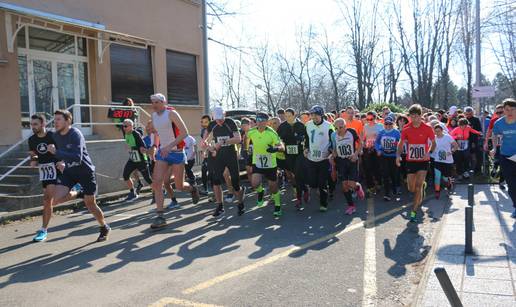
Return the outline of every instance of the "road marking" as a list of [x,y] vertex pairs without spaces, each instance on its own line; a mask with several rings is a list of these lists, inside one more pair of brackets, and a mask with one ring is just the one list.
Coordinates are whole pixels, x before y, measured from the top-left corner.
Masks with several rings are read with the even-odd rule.
[[219,305],[208,304],[190,301],[188,300],[181,299],[170,297],[165,297],[154,303],[148,306],[151,307],[161,307],[169,305],[183,306],[198,307],[223,307]]
[[[203,290],[227,280],[239,276],[286,257],[298,251],[309,248],[320,243],[335,237],[339,237],[347,233],[365,226],[365,222],[358,222],[353,224],[352,224],[341,231],[335,232],[299,246],[296,246],[290,249],[275,255],[269,257],[231,272],[226,273],[187,289],[183,290],[181,294],[185,295],[191,294]],[[410,206],[410,204],[406,204],[381,214],[375,217],[373,215],[373,221],[375,222],[388,216],[403,210]]]
[[377,305],[376,262],[376,248],[375,227],[374,204],[373,199],[367,199],[367,205],[368,211],[367,220],[365,224],[365,243],[363,285],[363,291],[362,306],[367,307],[373,307]]

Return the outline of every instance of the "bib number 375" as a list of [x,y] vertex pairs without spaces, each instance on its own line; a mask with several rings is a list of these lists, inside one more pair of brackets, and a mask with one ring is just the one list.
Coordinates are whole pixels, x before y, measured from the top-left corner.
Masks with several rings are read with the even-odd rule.
[[425,145],[423,144],[410,144],[408,150],[409,148],[409,159],[414,160],[424,160],[425,156]]
[[56,180],[57,176],[56,168],[54,163],[49,163],[45,164],[41,164],[39,165],[39,169],[40,181],[43,181]]

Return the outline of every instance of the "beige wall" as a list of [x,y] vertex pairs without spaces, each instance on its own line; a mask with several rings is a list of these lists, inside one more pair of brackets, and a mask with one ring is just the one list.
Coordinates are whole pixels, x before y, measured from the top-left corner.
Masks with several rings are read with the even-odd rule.
[[[196,55],[197,59],[198,86],[200,106],[180,106],[176,107],[184,119],[192,134],[198,134],[198,122],[204,108],[203,92],[202,33],[199,27],[201,23],[201,7],[186,0],[154,0],[150,1],[132,0],[90,0],[86,1],[76,0],[3,0],[3,1],[59,15],[104,24],[107,30],[115,31],[146,38],[155,41],[156,45],[152,47],[154,83],[155,91],[167,95],[166,64],[166,49],[174,50]],[[12,54],[6,54],[5,23],[2,18],[0,22],[0,58],[7,58],[8,63],[0,66],[0,87],[2,91],[0,98],[0,105],[10,111],[8,117],[5,112],[0,112],[0,131],[6,131],[5,127],[20,127],[20,106],[18,88],[18,78],[16,52]],[[111,100],[111,88],[109,50],[104,54],[102,65],[98,61],[96,55],[97,45],[96,41],[88,40],[89,54],[90,102],[94,104],[109,104]],[[10,129],[17,131],[1,132],[0,144],[11,144],[21,137],[19,129]],[[119,133],[112,127],[95,127],[93,132],[107,138],[120,137]],[[93,119],[97,121],[106,121],[106,109],[92,109]]]
[[8,63],[0,63],[0,145],[7,145],[12,144],[21,138],[21,113],[18,78],[18,65],[16,53],[8,53],[7,51],[5,23],[5,14],[0,10],[0,60],[6,60]]

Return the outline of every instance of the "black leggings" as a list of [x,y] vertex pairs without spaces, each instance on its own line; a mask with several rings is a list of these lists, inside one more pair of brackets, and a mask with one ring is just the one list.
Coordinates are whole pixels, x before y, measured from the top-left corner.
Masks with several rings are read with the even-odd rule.
[[320,204],[326,207],[327,203],[328,192],[327,191],[328,187],[327,182],[328,184],[329,171],[330,165],[328,160],[324,160],[319,162],[315,162],[308,160],[306,169],[309,180],[308,180],[311,188],[319,188],[320,196]]
[[152,181],[148,163],[144,161],[140,162],[134,162],[130,160],[128,160],[124,168],[123,173],[123,177],[124,181],[125,181],[129,180],[130,176],[133,171],[137,170],[141,173],[145,180],[149,185],[152,184]]
[[396,165],[396,157],[381,156],[380,159],[381,167],[383,178],[383,183],[386,195],[390,195],[390,193],[395,191],[399,185],[399,169]]
[[378,159],[376,151],[373,149],[366,149],[363,153],[363,167],[365,178],[367,188],[371,188],[375,187],[375,181],[380,183],[381,177],[379,170]]
[[208,162],[208,158],[204,158],[202,163],[201,170],[201,178],[204,189],[206,190],[208,186],[209,175]]
[[453,155],[454,160],[456,163],[457,170],[457,174],[460,176],[461,175],[465,172],[469,171],[470,167],[469,158],[470,160],[470,155],[469,148],[468,150],[460,151],[456,151]]
[[[293,166],[293,172],[295,177],[296,197],[297,199],[301,199],[302,193],[303,191],[307,191],[305,178],[304,174],[307,163],[306,161],[307,161],[303,154],[300,154],[296,156],[298,157],[293,157],[287,156],[287,163],[293,162],[291,163],[295,164]],[[288,160],[292,159],[292,161]]]
[[195,164],[195,157],[194,159],[188,160],[186,165],[185,166],[185,173],[188,180],[189,184],[193,185],[195,184],[195,180],[196,178],[192,170],[192,169]]
[[220,152],[213,158],[209,160],[209,167],[213,186],[221,185],[224,181],[224,177],[223,175],[226,168],[228,168],[231,179],[232,186],[235,192],[240,191],[240,177],[239,166],[236,151],[229,151],[225,152]]

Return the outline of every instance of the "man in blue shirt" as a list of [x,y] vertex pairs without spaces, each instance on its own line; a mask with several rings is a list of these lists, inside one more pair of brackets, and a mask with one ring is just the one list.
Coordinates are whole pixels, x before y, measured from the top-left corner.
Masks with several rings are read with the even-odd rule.
[[55,165],[60,172],[57,180],[57,184],[54,197],[56,204],[68,200],[70,190],[78,183],[82,186],[84,195],[84,202],[86,206],[96,219],[100,226],[100,233],[97,242],[106,241],[111,228],[106,224],[102,210],[97,206],[95,197],[96,189],[95,168],[87,151],[84,137],[80,130],[71,126],[72,120],[72,116],[70,112],[66,110],[57,110],[54,114],[54,118],[55,132],[53,136],[56,145],[50,144],[47,150],[56,157],[58,161]]
[[396,149],[401,136],[400,131],[394,128],[394,119],[388,115],[384,120],[384,130],[381,130],[378,134],[375,143],[375,148],[378,155],[383,177],[383,183],[385,191],[384,200],[389,202],[391,199],[391,190],[396,195],[399,185],[399,170],[396,164]]
[[[516,99],[512,98],[504,99],[503,105],[504,107],[504,116],[497,120],[493,128],[493,135],[497,136],[501,136],[500,159],[500,164],[502,173],[507,183],[509,194],[513,202],[513,207],[515,208],[512,214],[512,218],[516,218],[516,137]],[[493,148],[497,147],[499,141],[499,137],[493,137]],[[494,157],[495,149],[491,153]]]

